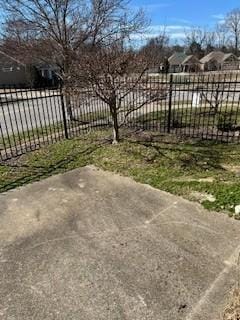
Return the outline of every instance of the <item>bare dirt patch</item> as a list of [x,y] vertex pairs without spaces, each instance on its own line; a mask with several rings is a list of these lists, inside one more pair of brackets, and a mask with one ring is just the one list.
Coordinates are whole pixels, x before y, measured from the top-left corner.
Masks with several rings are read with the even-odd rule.
[[226,164],[222,165],[223,168],[228,171],[234,173],[240,177],[240,166],[228,165],[224,165]]
[[190,193],[189,198],[192,200],[197,201],[201,203],[205,201],[214,202],[216,201],[216,198],[211,194],[209,194],[204,192],[200,192],[194,191]]

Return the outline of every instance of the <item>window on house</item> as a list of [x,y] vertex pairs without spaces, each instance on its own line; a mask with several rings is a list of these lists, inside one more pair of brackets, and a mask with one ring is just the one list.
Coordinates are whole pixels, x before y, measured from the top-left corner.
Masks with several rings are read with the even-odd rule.
[[4,72],[12,72],[13,71],[13,67],[3,67],[2,70]]
[[48,78],[48,70],[44,70],[44,74],[43,72],[45,78]]

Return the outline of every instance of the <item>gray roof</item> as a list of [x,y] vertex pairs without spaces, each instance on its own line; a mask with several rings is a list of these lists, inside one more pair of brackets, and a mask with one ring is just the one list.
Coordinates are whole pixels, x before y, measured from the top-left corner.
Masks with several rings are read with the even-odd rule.
[[173,54],[168,60],[170,65],[181,65],[183,62],[187,57],[187,55],[185,53],[181,52],[177,52]]
[[21,62],[17,59],[11,56],[4,52],[5,51],[0,50],[0,60],[1,64],[7,64],[15,62],[13,63],[18,64],[24,66],[25,66],[25,64]]
[[216,62],[221,63],[228,59],[228,58],[232,56],[236,58],[237,61],[237,57],[232,53],[230,53],[226,54],[220,51],[212,51],[207,55],[203,57],[200,61],[200,62],[204,63],[204,64],[214,60],[214,61],[218,61]]
[[188,55],[190,56],[187,56],[181,64],[183,65],[188,63],[189,61],[193,59],[194,61],[194,63],[199,63],[200,64],[201,63],[197,57],[193,55]]
[[[22,62],[16,58],[3,51],[0,48],[0,65],[3,66],[7,65],[16,64],[26,67],[27,64]],[[58,70],[59,69],[56,64],[52,64],[45,62],[41,61],[40,59],[32,58],[31,64],[35,67],[40,70],[48,69],[54,71]]]
[[225,54],[223,60],[224,61],[231,57],[232,56],[237,60],[238,59],[237,56],[236,56],[232,53],[227,53],[229,54]]

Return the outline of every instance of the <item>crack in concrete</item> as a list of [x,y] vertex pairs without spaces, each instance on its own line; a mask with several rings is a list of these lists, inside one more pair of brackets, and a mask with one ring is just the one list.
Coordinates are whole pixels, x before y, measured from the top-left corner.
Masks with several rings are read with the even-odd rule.
[[211,301],[211,296],[212,296],[217,292],[219,287],[221,287],[221,284],[226,278],[229,275],[233,268],[238,266],[238,263],[237,263],[240,250],[240,244],[234,251],[230,257],[226,261],[226,266],[218,275],[209,287],[205,292],[200,299],[187,316],[185,320],[199,320],[203,319],[201,315],[206,306],[209,305],[209,301]]

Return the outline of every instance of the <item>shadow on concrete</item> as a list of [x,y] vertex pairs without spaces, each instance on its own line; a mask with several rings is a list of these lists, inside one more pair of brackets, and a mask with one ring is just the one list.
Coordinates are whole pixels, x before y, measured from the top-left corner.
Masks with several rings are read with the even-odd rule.
[[19,169],[20,168],[26,170],[30,172],[20,178],[16,179],[15,180],[0,186],[0,192],[5,192],[20,186],[37,181],[55,174],[63,172],[76,158],[80,154],[89,155],[99,148],[101,146],[94,145],[83,150],[72,153],[52,165],[44,166],[34,165],[30,165],[18,163],[12,163],[0,164],[8,167]]

